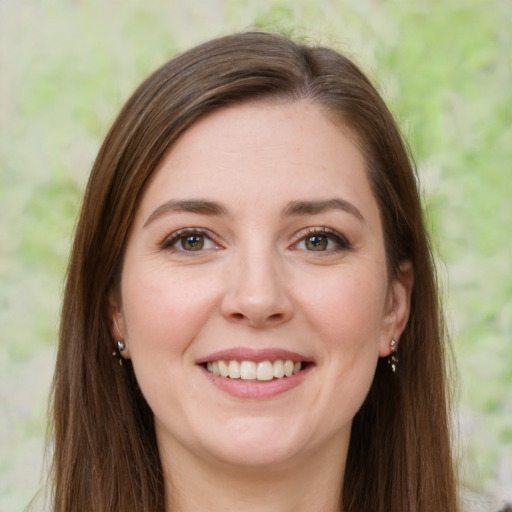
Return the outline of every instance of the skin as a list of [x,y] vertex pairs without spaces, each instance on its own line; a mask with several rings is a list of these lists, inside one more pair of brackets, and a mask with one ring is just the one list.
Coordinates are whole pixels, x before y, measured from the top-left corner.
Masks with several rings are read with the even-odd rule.
[[[408,318],[412,271],[406,264],[399,278],[389,280],[379,210],[368,183],[364,160],[346,128],[332,122],[317,106],[303,102],[270,104],[258,102],[228,107],[210,113],[190,128],[165,155],[144,192],[129,235],[119,293],[111,294],[110,309],[114,336],[124,339],[127,347],[122,356],[132,359],[138,383],[154,414],[158,442],[171,500],[178,510],[223,510],[266,511],[337,510],[352,419],[362,404],[372,382],[378,358],[389,355],[391,338],[398,340]],[[199,362],[214,352],[235,347],[292,350],[312,363],[297,385],[275,396],[260,399],[235,397],[215,386]],[[197,200],[215,202],[215,208],[184,209],[175,202]],[[184,229],[196,229],[201,250],[190,250]],[[290,205],[314,200],[323,208],[295,209]]]

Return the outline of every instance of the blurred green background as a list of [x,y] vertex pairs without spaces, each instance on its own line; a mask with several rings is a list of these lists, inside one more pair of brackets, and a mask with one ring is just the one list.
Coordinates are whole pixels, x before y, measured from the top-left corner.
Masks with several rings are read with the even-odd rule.
[[512,295],[511,220],[512,174],[511,170],[512,122],[512,2],[508,0],[172,0],[168,1],[0,0],[0,512],[20,511],[42,484],[47,399],[56,347],[59,308],[68,251],[84,185],[99,146],[122,103],[145,76],[176,53],[211,37],[251,28],[275,30],[314,42],[334,46],[352,56],[375,82],[399,121],[418,165],[429,223],[440,264],[443,297],[458,363],[460,384],[455,432],[458,440],[462,484],[471,497],[487,496],[495,500],[512,499]]

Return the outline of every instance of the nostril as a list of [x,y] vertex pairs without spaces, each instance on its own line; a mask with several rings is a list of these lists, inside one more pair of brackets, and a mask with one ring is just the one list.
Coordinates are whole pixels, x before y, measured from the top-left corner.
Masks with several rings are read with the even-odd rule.
[[231,314],[230,316],[232,320],[239,321],[246,320],[250,323],[258,323],[258,324],[262,321],[271,324],[278,323],[282,321],[284,317],[283,313],[278,313],[272,314],[267,317],[264,317],[258,320],[254,321],[255,319],[247,316],[240,312],[236,312]]

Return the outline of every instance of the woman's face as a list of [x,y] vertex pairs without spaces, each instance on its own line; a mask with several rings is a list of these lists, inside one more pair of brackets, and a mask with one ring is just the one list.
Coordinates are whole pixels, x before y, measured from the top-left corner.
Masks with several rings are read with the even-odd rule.
[[389,354],[390,339],[398,338],[407,319],[410,279],[388,281],[383,237],[378,207],[369,186],[362,157],[346,130],[330,121],[318,107],[304,102],[276,104],[250,103],[220,109],[204,117],[187,131],[164,157],[142,196],[127,243],[119,296],[111,296],[111,315],[128,347],[122,354],[132,359],[137,381],[153,413],[160,451],[185,459],[254,467],[299,463],[321,454],[344,454],[347,447],[352,419],[362,404],[372,382],[378,358]]

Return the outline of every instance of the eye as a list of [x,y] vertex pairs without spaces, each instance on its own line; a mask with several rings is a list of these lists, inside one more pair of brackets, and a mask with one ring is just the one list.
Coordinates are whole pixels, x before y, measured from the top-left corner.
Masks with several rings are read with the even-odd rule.
[[203,250],[220,248],[210,237],[206,232],[198,229],[182,229],[171,234],[162,244],[162,248],[176,252],[198,252]]
[[205,243],[205,239],[204,235],[195,234],[191,235],[181,238],[179,241],[182,249],[187,250],[194,251],[203,249]]
[[313,235],[305,238],[304,242],[306,249],[313,251],[322,251],[327,249],[329,245],[330,240],[324,235]]
[[334,252],[351,249],[351,244],[344,236],[337,232],[328,228],[309,228],[306,232],[306,234],[300,232],[301,239],[292,247],[295,249],[318,252]]

